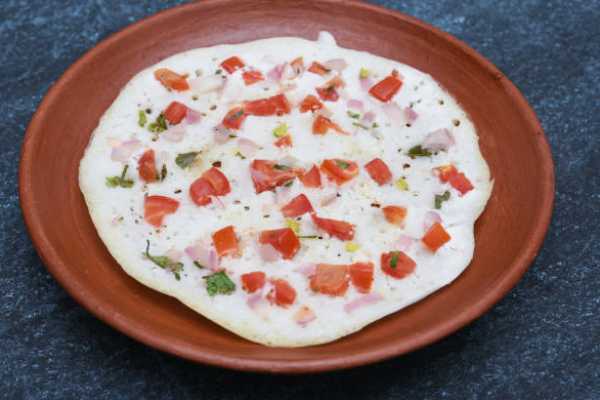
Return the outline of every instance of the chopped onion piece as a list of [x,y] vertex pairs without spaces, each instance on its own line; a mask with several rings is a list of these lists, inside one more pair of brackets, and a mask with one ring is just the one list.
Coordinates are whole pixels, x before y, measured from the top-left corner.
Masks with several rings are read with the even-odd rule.
[[430,211],[426,212],[424,217],[423,224],[424,231],[427,232],[432,225],[436,223],[440,223],[443,221],[442,220],[441,216],[437,213],[433,211]]
[[340,72],[344,70],[348,65],[346,61],[343,59],[332,59],[327,61],[323,64],[326,68]]
[[383,299],[384,297],[378,293],[373,292],[359,297],[356,299],[349,302],[344,305],[344,310],[348,313],[352,312],[359,308],[363,307],[367,305],[373,304]]
[[210,75],[212,76],[207,76],[188,80],[189,85],[192,92],[196,94],[203,94],[217,91],[223,88],[225,81],[222,76],[218,75]]
[[422,144],[423,147],[432,151],[447,151],[449,147],[455,143],[454,138],[449,130],[444,128],[445,129],[439,129],[428,134]]
[[[139,149],[142,145],[140,141],[136,139],[131,139],[133,140],[128,140],[123,142],[119,142],[111,151],[111,160],[121,162],[126,163],[128,160],[135,151]],[[117,143],[116,141],[112,143]]]

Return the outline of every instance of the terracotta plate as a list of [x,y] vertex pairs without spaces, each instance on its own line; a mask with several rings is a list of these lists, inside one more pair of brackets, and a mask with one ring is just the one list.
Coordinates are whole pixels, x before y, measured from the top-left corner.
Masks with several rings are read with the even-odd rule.
[[[236,0],[218,0],[184,5],[145,19],[106,39],[71,66],[47,94],[30,123],[23,146],[20,173],[21,204],[31,237],[47,268],[75,299],[106,323],[148,345],[194,361],[237,369],[293,373],[339,369],[373,362],[415,350],[448,335],[483,314],[515,285],[535,256],[543,240],[551,216],[554,188],[553,164],[546,138],[534,113],[514,85],[488,61],[455,38],[413,18],[378,7],[352,1],[322,0],[291,2]],[[298,349],[267,348],[241,339],[189,310],[177,301],[146,288],[127,276],[109,254],[96,233],[77,183],[79,161],[98,120],[127,81],[139,71],[172,54],[193,48],[286,35],[315,39],[319,30],[332,31],[341,46],[367,51],[403,62],[431,74],[449,90],[469,113],[478,129],[483,155],[489,163],[496,185],[486,210],[476,225],[476,248],[473,262],[455,282],[415,305],[375,323],[360,332],[330,344]]]

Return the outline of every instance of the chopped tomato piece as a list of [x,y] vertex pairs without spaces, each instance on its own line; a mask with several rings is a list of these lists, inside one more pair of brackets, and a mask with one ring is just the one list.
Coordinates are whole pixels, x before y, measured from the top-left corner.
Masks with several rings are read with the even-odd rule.
[[385,162],[379,158],[376,158],[371,161],[365,165],[365,168],[373,180],[374,180],[381,186],[389,182],[392,178],[392,174],[389,168]]
[[234,107],[226,114],[222,122],[225,127],[231,129],[236,129],[234,130],[240,129],[241,125],[246,118],[247,114],[242,107]]
[[252,71],[247,71],[242,74],[243,79],[245,83],[246,86],[251,85],[257,82],[264,80],[264,76],[263,75],[260,71],[256,70],[250,70]]
[[360,262],[349,265],[348,269],[351,281],[354,286],[356,290],[362,293],[368,293],[371,289],[374,277],[374,267],[373,263],[369,262]]
[[313,134],[322,135],[326,134],[330,128],[339,133],[343,134],[347,134],[339,125],[335,123],[330,119],[322,115],[318,115],[315,119],[313,123],[312,130]]
[[320,169],[331,180],[340,185],[352,179],[359,174],[358,165],[354,162],[346,160],[336,159],[327,159],[322,162]]
[[138,162],[138,172],[141,179],[146,182],[153,182],[157,180],[158,174],[155,163],[155,155],[154,150],[150,149],[143,153],[141,157]]
[[312,290],[316,292],[333,296],[343,296],[347,290],[349,285],[348,280],[347,265],[321,264],[317,264],[314,275],[310,276],[310,286]]
[[435,222],[429,229],[422,239],[422,241],[430,250],[434,252],[450,240],[452,236],[450,236],[439,222]]
[[331,70],[323,65],[317,62],[313,62],[310,66],[308,70],[309,71],[316,74],[323,76],[330,72]]
[[202,176],[194,181],[190,187],[189,192],[193,202],[200,206],[208,205],[212,201],[210,196],[220,196],[228,194],[231,190],[229,182],[226,176],[217,168],[211,167],[210,169],[204,172]]
[[279,252],[284,259],[292,259],[300,247],[300,242],[293,230],[290,228],[283,228],[281,229],[269,230],[261,231],[259,235],[259,242],[262,244],[269,244]]
[[296,177],[303,173],[302,169],[293,168],[270,161],[264,160],[253,160],[250,166],[250,171],[254,186],[257,194],[285,184],[291,181]]
[[403,225],[403,223],[407,213],[407,208],[400,206],[386,206],[382,208],[386,220],[392,224],[399,225]]
[[374,97],[383,102],[388,102],[400,89],[402,85],[402,81],[399,79],[397,71],[394,70],[391,75],[388,76],[379,82],[369,89],[369,93]]
[[275,146],[280,147],[291,147],[292,145],[292,139],[290,134],[288,134],[284,136],[275,141]]
[[450,185],[457,190],[463,195],[470,191],[474,188],[472,184],[468,178],[463,174],[465,173],[460,172],[450,178]]
[[311,217],[315,225],[319,228],[325,231],[332,236],[336,237],[341,240],[352,240],[354,236],[354,225],[347,222],[333,219],[323,218],[318,217],[315,213],[311,213]]
[[164,112],[164,116],[171,124],[175,125],[180,123],[185,117],[187,113],[188,109],[186,105],[176,101],[172,101]]
[[388,275],[398,279],[404,278],[413,272],[416,266],[415,261],[402,251],[394,251],[381,254],[381,265],[382,271]]
[[238,57],[236,55],[225,60],[220,64],[223,69],[224,69],[230,74],[241,68],[245,66],[244,62]]
[[304,194],[300,194],[294,198],[287,204],[281,209],[282,213],[285,217],[291,217],[291,218],[300,216],[308,212],[314,212],[313,208],[308,198]]
[[315,164],[308,172],[303,175],[299,176],[300,181],[302,182],[305,187],[316,188],[321,187],[321,176],[318,167]]
[[266,273],[259,271],[247,273],[241,275],[241,280],[243,289],[248,293],[252,293],[260,289],[264,286],[266,279]]
[[191,198],[194,203],[199,206],[204,206],[212,202],[211,196],[215,195],[214,189],[210,182],[206,179],[202,177],[197,179],[190,185],[189,192]]
[[161,227],[164,217],[169,214],[175,213],[179,206],[179,201],[165,196],[155,195],[145,197],[144,202],[144,219],[150,224],[156,227]]
[[294,303],[296,296],[296,292],[294,288],[285,280],[281,279],[273,279],[270,281],[274,288],[268,293],[267,298],[271,303],[274,303],[279,306],[286,307]]
[[244,109],[247,114],[258,116],[268,116],[288,114],[291,112],[290,105],[284,94],[280,94],[271,97],[247,102],[244,105]]
[[441,182],[449,182],[451,186],[457,190],[463,195],[470,191],[474,188],[472,184],[468,178],[463,173],[458,171],[454,165],[449,164],[434,168],[434,172],[439,178]]
[[458,172],[455,166],[451,164],[434,168],[434,172],[439,178],[441,182],[445,183],[449,181],[451,177],[457,174]]
[[211,167],[211,168],[204,172],[202,176],[205,179],[210,183],[214,190],[214,195],[220,196],[225,195],[231,192],[230,184],[227,178],[221,171],[221,170],[215,167]]
[[316,88],[316,90],[322,100],[335,102],[339,99],[339,95],[336,88],[342,87],[346,84],[344,82],[338,75],[330,80],[324,85]]
[[234,227],[230,225],[217,231],[212,234],[213,243],[218,254],[220,257],[230,255],[234,256],[239,254],[239,248],[238,239],[235,232]]
[[319,101],[317,97],[313,95],[307,95],[303,100],[300,105],[300,112],[303,113],[310,111],[313,112],[323,108],[323,104]]
[[189,85],[186,78],[186,75],[181,75],[169,69],[165,68],[160,68],[154,72],[154,76],[162,85],[168,89],[173,90],[180,91],[184,91],[189,89]]

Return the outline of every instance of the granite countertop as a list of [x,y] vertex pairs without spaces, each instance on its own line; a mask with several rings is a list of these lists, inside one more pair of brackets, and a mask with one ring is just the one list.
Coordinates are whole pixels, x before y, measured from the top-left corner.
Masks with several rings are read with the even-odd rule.
[[553,222],[537,260],[518,285],[486,315],[442,341],[410,355],[352,370],[312,376],[272,376],[234,372],[192,364],[141,345],[96,319],[74,302],[47,272],[28,238],[18,203],[17,169],[24,130],[42,97],[72,62],[108,35],[145,16],[175,4],[180,1],[138,0],[3,0],[0,9],[0,114],[6,118],[0,139],[0,252],[2,261],[0,283],[0,398],[13,399],[163,399],[244,399],[279,400],[296,398],[445,399],[600,399],[600,93],[600,1],[517,0],[493,1],[425,0],[375,1],[426,21],[459,37],[496,64],[521,90],[537,112],[551,144],[556,165],[556,201]]

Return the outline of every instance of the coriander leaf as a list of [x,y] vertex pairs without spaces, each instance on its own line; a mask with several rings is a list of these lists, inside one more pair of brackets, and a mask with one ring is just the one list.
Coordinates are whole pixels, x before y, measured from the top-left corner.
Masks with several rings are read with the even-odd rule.
[[180,280],[180,273],[183,269],[183,263],[174,261],[169,258],[170,257],[164,256],[154,256],[149,253],[150,242],[147,240],[146,250],[144,254],[148,259],[161,268],[168,270],[174,274],[176,280]]
[[352,125],[358,127],[362,129],[368,130],[369,128],[365,125],[357,122],[353,122]]
[[197,267],[201,269],[202,269],[206,268],[198,262],[197,261],[193,261],[193,264]]
[[284,170],[288,170],[291,168],[285,165],[280,164],[276,164],[272,167],[275,169],[280,170],[286,171]]
[[284,184],[285,187],[289,187],[293,185],[294,181],[293,179],[285,183]]
[[147,118],[146,113],[144,110],[139,110],[138,113],[138,124],[140,127],[144,127],[145,126],[147,122]]
[[181,153],[176,156],[175,162],[180,168],[184,169],[190,166],[195,160],[197,156],[201,152],[189,152],[185,153]]
[[236,151],[235,156],[236,156],[243,160],[247,158],[239,151]]
[[449,191],[445,191],[442,195],[437,194],[434,196],[434,200],[435,208],[437,209],[441,209],[442,205],[443,202],[448,201],[450,197],[450,193]]
[[347,115],[351,118],[356,119],[360,118],[360,114],[352,111],[351,110],[347,110]]
[[361,67],[359,74],[359,78],[362,79],[367,79],[369,77],[370,73],[370,71],[368,69],[364,68]]
[[316,235],[299,235],[301,236],[296,236],[300,239],[316,239],[319,237]]
[[163,164],[161,169],[160,176],[160,180],[162,183],[166,177],[168,172],[167,169],[166,164]]
[[280,123],[272,132],[275,137],[280,138],[285,136],[288,135],[288,125],[285,123]]
[[148,125],[148,129],[150,132],[159,133],[164,131],[168,129],[167,124],[165,117],[163,113],[160,113],[154,122],[153,122]]
[[202,278],[205,279],[207,292],[211,297],[217,294],[229,294],[233,292],[236,288],[235,284],[227,275],[224,271],[220,271],[204,277]]
[[416,145],[409,149],[407,155],[412,159],[416,158],[417,157],[430,157],[432,154],[428,149],[424,148],[420,145]]
[[342,160],[335,160],[337,166],[344,170],[348,168],[351,165],[347,162]]
[[397,252],[392,252],[392,254],[390,262],[390,267],[393,269],[395,269],[397,266],[399,255],[399,253]]
[[106,179],[106,185],[109,187],[113,188],[117,187],[126,188],[130,188],[134,185],[134,181],[129,179],[125,179],[126,174],[128,169],[128,165],[129,164],[125,165],[120,176],[116,176],[108,177]]

